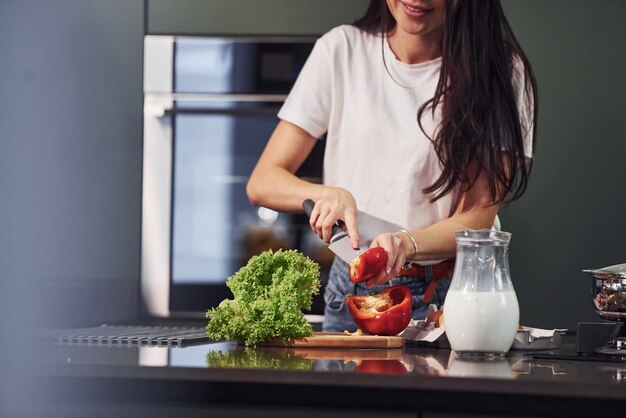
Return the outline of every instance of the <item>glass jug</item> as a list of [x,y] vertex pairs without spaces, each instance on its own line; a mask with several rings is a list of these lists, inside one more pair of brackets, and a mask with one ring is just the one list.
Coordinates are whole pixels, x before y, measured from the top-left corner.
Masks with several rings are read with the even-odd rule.
[[510,278],[508,258],[508,245],[512,234],[505,232],[490,230],[465,230],[456,233],[457,251],[455,268],[451,284],[444,303],[444,323],[446,334],[452,348],[458,357],[489,359],[501,358],[508,352],[514,340],[519,322],[519,304]]

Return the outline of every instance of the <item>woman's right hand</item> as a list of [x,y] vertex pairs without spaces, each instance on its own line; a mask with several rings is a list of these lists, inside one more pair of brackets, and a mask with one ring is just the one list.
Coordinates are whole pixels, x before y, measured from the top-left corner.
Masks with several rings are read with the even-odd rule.
[[321,198],[318,198],[311,213],[310,220],[310,225],[313,231],[324,241],[329,243],[331,238],[333,225],[338,221],[342,221],[351,240],[352,248],[359,249],[359,237],[356,219],[357,215],[356,201],[350,192],[344,189],[335,187],[328,187]]

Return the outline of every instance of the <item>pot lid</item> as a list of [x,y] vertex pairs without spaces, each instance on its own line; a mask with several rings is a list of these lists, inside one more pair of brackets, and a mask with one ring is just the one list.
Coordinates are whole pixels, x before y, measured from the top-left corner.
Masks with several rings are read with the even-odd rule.
[[620,264],[606,267],[599,269],[582,270],[585,272],[590,273],[595,276],[617,277],[621,277],[626,278],[626,263]]

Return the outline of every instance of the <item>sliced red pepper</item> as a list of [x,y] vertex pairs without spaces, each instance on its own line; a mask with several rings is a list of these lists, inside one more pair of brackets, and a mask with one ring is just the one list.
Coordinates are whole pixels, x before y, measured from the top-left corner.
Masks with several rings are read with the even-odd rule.
[[352,283],[359,283],[371,279],[381,272],[385,268],[387,261],[387,253],[383,247],[375,247],[366,251],[350,262],[349,269],[349,275]]
[[356,324],[362,331],[376,335],[396,335],[405,329],[408,325],[411,318],[412,304],[412,297],[410,289],[406,286],[401,285],[397,285],[385,289],[376,294],[360,296],[347,295],[346,302]]
[[385,374],[405,374],[409,372],[401,361],[394,359],[366,359],[357,364],[355,371],[362,373]]

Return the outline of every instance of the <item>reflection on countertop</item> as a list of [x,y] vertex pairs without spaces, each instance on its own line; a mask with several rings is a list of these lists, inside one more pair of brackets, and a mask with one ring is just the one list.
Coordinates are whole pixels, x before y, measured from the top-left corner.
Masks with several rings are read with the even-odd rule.
[[[365,404],[369,411],[374,402],[379,411],[406,411],[410,416],[428,416],[426,412],[454,412],[506,416],[551,417],[556,416],[587,417],[596,415],[598,404],[606,410],[620,410],[626,402],[626,363],[535,358],[532,351],[512,351],[500,361],[475,362],[458,359],[450,349],[417,346],[412,343],[393,349],[315,349],[268,347],[248,348],[225,341],[181,348],[106,346],[46,346],[37,357],[37,383],[45,386],[33,393],[52,392],[47,395],[48,402],[66,404],[66,398],[78,403],[95,402],[105,405],[118,401],[126,405],[152,406],[159,402],[165,405],[227,405],[229,409],[243,404],[301,408],[339,408],[349,416],[360,416]],[[165,416],[180,416],[177,411],[171,414],[164,412]],[[575,345],[571,344],[561,350],[573,350]]]
[[66,346],[48,345],[37,362],[42,364],[77,366],[83,365],[96,366],[118,366],[173,369],[184,368],[217,370],[221,369],[262,370],[352,374],[378,374],[435,377],[472,378],[567,382],[575,382],[581,379],[604,384],[626,384],[626,363],[612,363],[535,359],[532,352],[510,352],[505,359],[493,361],[473,361],[457,359],[452,350],[420,347],[409,344],[400,349],[314,349],[266,347],[253,348],[241,346],[231,342],[218,342],[181,348],[149,347],[84,346]]

